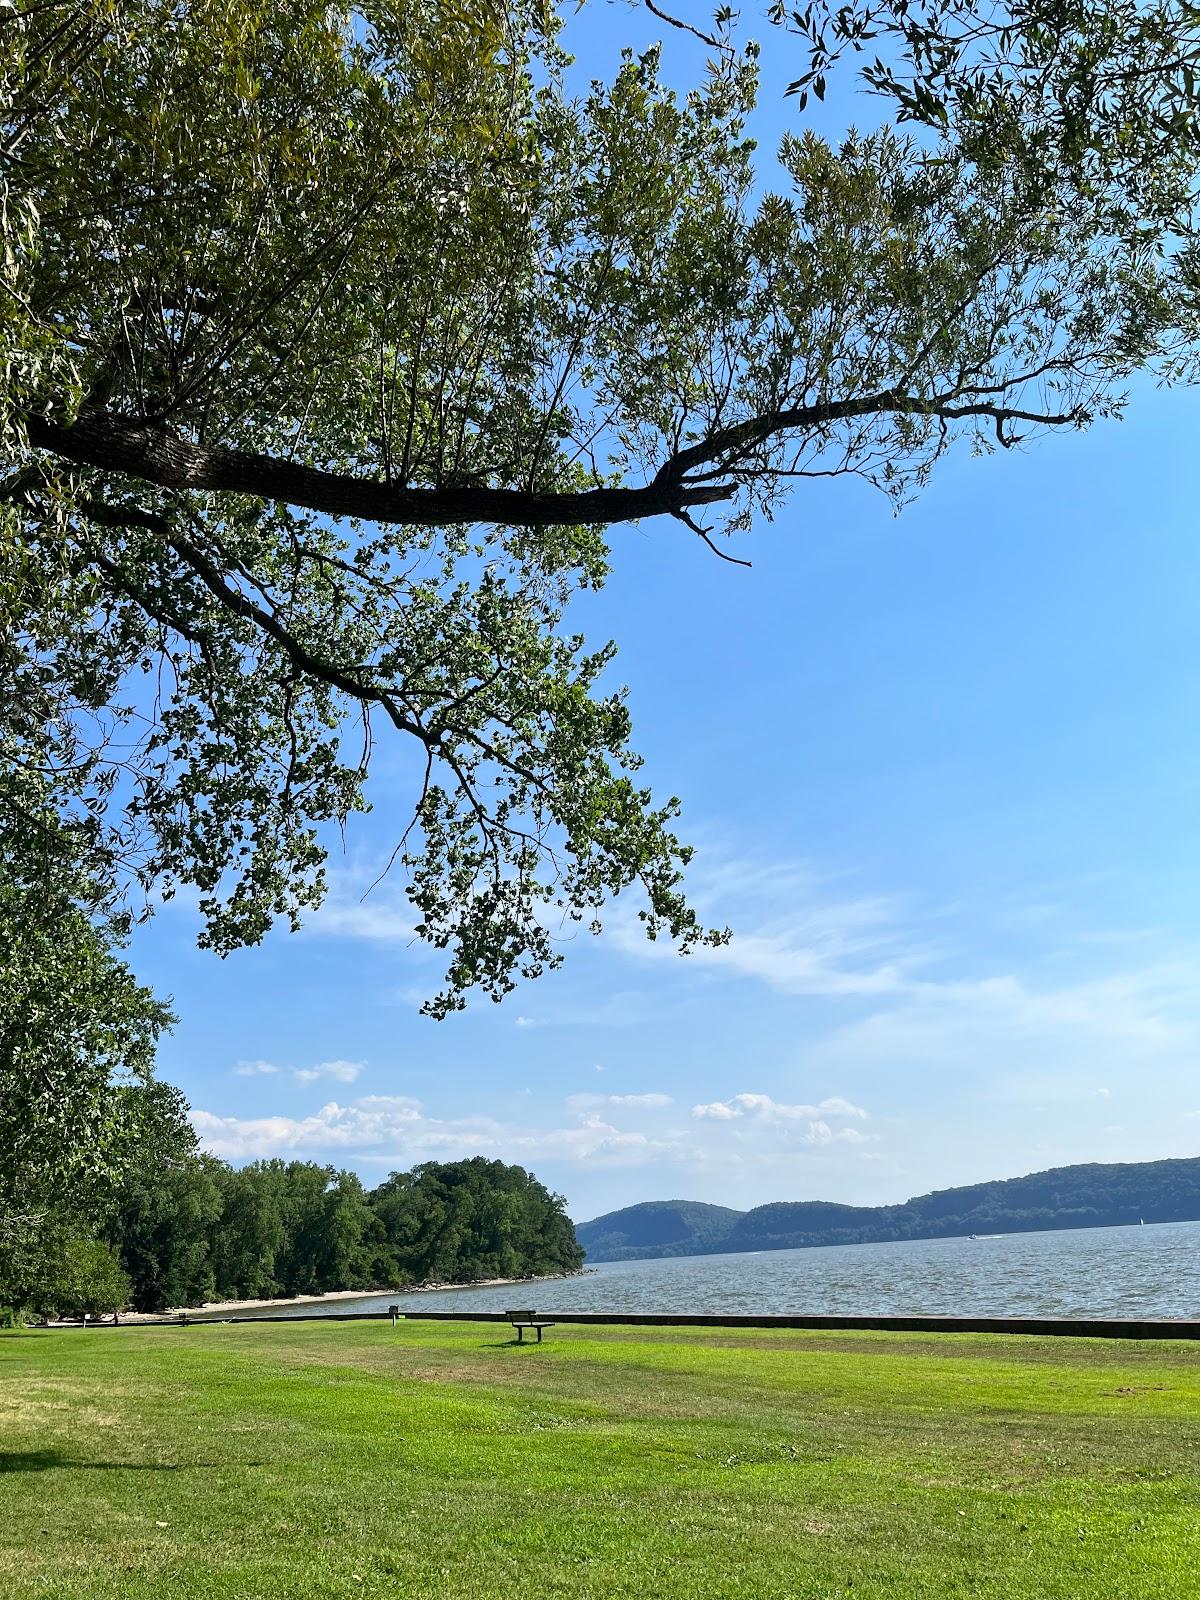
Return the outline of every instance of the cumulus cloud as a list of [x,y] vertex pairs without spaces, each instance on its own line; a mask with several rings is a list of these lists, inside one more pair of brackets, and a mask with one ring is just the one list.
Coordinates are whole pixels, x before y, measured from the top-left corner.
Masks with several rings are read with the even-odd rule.
[[293,1070],[293,1077],[298,1083],[307,1084],[322,1080],[326,1080],[346,1084],[354,1084],[364,1069],[366,1063],[341,1060],[332,1060],[320,1063],[313,1067]]
[[877,1141],[844,1124],[866,1113],[838,1097],[812,1107],[780,1105],[763,1095],[739,1095],[679,1120],[673,1117],[671,1096],[650,1092],[605,1096],[580,1094],[567,1100],[568,1119],[545,1127],[488,1116],[440,1117],[410,1096],[362,1096],[346,1102],[332,1099],[307,1116],[274,1115],[243,1118],[196,1109],[191,1116],[202,1146],[233,1161],[292,1155],[403,1167],[428,1159],[450,1159],[482,1154],[536,1167],[553,1161],[585,1168],[634,1167],[667,1164],[706,1169],[780,1161],[794,1177],[796,1159],[821,1147],[856,1146]]
[[743,1150],[749,1145],[760,1157],[801,1146],[864,1145],[878,1142],[877,1136],[864,1134],[854,1127],[831,1127],[831,1121],[863,1120],[868,1115],[864,1109],[840,1097],[829,1097],[816,1104],[792,1104],[780,1102],[765,1094],[739,1093],[727,1099],[692,1106],[692,1119],[719,1128]]
[[812,1121],[825,1117],[865,1119],[867,1115],[865,1110],[840,1097],[829,1097],[816,1104],[789,1104],[777,1102],[766,1094],[738,1093],[727,1100],[695,1105],[692,1109],[692,1118],[726,1121],[747,1117],[755,1117],[763,1120]]
[[257,1118],[218,1116],[204,1110],[193,1110],[191,1119],[204,1148],[234,1161],[289,1154],[314,1156],[348,1154],[401,1166],[426,1159],[485,1154],[522,1162],[555,1159],[605,1165],[635,1165],[658,1159],[677,1159],[683,1152],[675,1135],[651,1136],[637,1130],[620,1129],[596,1114],[582,1116],[574,1126],[539,1128],[509,1124],[490,1117],[447,1119],[427,1115],[421,1103],[408,1097],[366,1096],[347,1104],[331,1101],[309,1116],[298,1118],[279,1115]]
[[254,1076],[277,1074],[281,1069],[276,1065],[264,1060],[243,1060],[238,1062],[235,1071],[236,1075],[249,1077]]

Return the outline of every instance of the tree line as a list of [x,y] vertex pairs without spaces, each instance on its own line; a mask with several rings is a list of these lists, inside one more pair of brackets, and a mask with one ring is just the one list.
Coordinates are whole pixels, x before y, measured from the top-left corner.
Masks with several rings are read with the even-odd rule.
[[355,1173],[310,1161],[271,1159],[236,1168],[212,1155],[199,1154],[165,1166],[145,1167],[126,1179],[105,1219],[90,1237],[67,1222],[0,1250],[0,1302],[41,1315],[99,1314],[122,1308],[151,1312],[220,1300],[320,1294],[332,1290],[387,1289],[435,1281],[461,1283],[496,1277],[519,1278],[577,1271],[584,1258],[562,1200],[523,1168],[480,1157],[449,1163],[427,1162],[367,1190]]

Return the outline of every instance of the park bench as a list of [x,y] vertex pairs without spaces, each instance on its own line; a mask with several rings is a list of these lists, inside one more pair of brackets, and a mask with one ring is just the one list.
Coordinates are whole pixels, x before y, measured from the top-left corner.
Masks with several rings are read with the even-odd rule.
[[554,1322],[538,1318],[535,1310],[508,1310],[504,1314],[518,1333],[518,1343],[522,1343],[525,1329],[536,1330],[538,1343],[542,1342],[543,1330],[555,1326]]

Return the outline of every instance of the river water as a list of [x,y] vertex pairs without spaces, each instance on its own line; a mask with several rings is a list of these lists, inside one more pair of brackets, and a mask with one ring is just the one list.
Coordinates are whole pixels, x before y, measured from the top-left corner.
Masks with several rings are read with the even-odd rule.
[[893,1314],[1200,1318],[1200,1222],[1050,1232],[604,1263],[574,1278],[496,1287],[372,1295],[318,1305],[300,1302],[259,1313],[274,1315],[379,1311],[394,1303],[413,1310],[503,1311],[514,1305],[533,1305],[540,1311],[862,1315]]

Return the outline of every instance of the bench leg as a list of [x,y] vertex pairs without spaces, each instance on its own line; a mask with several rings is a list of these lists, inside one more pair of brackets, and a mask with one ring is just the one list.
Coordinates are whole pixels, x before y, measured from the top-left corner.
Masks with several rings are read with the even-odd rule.
[[542,1342],[543,1329],[539,1326],[536,1331],[537,1331],[537,1342],[540,1343]]
[[523,1339],[524,1327],[517,1327],[518,1337],[518,1344],[523,1343]]

